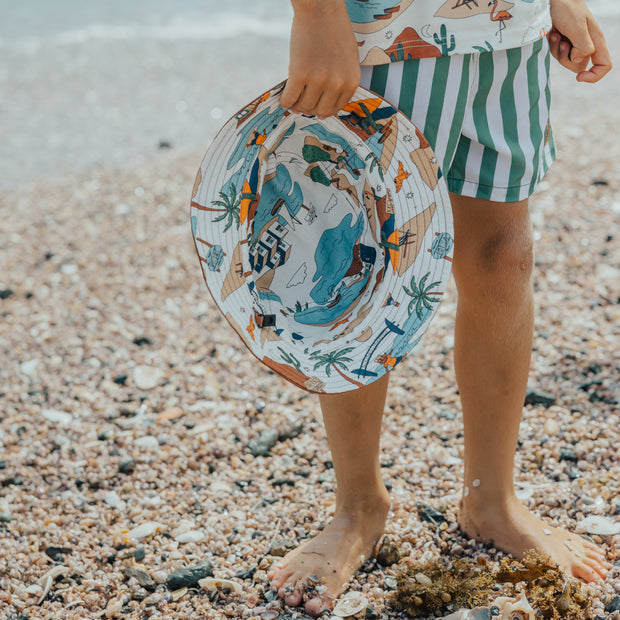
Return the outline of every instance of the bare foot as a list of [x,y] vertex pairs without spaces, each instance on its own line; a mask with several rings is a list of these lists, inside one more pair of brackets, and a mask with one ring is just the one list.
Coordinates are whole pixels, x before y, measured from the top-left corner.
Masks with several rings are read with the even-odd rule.
[[[346,510],[337,508],[333,518],[320,534],[289,553],[285,557],[270,568],[267,575],[272,587],[288,606],[297,606],[306,598],[305,609],[308,614],[318,617],[323,611],[332,609],[335,601],[355,573],[365,561],[373,555],[376,543],[383,533],[385,522],[390,505],[387,496],[375,500],[371,507],[363,510]],[[313,590],[316,596],[304,596],[304,584],[318,581],[323,584]]]
[[548,555],[568,574],[587,582],[604,581],[612,565],[606,560],[603,551],[596,545],[576,534],[552,526],[533,514],[515,497],[503,508],[494,508],[487,505],[476,510],[466,498],[462,499],[459,506],[458,521],[461,531],[471,538],[487,542],[521,560],[527,550],[533,548],[544,555]]

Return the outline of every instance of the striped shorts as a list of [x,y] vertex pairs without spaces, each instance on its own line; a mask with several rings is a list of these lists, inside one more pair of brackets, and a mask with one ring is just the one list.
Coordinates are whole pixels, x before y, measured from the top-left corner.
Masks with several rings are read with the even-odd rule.
[[376,66],[363,66],[361,85],[379,94],[407,115],[424,134],[435,152],[450,192],[465,196],[501,202],[514,202],[523,200],[531,194],[555,158],[555,148],[549,122],[550,95],[549,84],[549,48],[545,37],[538,41],[523,47],[497,51],[435,58],[413,59]]

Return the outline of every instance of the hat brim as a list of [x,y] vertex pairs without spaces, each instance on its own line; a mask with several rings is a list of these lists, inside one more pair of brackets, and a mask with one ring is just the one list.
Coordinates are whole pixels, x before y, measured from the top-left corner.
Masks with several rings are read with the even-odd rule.
[[393,369],[416,346],[435,313],[449,277],[453,242],[452,217],[447,189],[432,148],[411,121],[381,97],[361,87],[340,113],[325,120],[287,112],[278,104],[284,82],[256,98],[224,124],[205,155],[194,185],[191,206],[192,232],[206,283],[217,305],[251,352],[268,367],[305,390],[322,393],[342,393],[371,383]]

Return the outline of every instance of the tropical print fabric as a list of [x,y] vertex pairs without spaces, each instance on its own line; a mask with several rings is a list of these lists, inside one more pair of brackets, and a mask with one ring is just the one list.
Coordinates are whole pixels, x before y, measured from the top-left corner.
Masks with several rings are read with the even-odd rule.
[[361,65],[378,65],[415,58],[424,58],[492,51],[523,46],[542,38],[551,27],[549,0],[427,0],[345,0],[358,42]]
[[206,154],[195,183],[191,207],[192,230],[206,282],[218,306],[251,351],[268,366],[305,390],[328,393],[344,392],[370,383],[394,368],[417,343],[436,310],[449,275],[453,241],[449,200],[437,161],[426,140],[410,121],[384,100],[362,88],[339,114],[324,120],[291,113],[279,107],[280,86],[254,100],[223,127]]

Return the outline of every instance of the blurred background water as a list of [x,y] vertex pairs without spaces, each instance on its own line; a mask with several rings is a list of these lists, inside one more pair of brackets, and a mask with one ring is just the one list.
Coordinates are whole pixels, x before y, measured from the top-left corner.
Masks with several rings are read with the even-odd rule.
[[[41,176],[67,174],[93,165],[106,164],[128,166],[153,156],[163,142],[181,150],[206,146],[220,125],[252,97],[285,78],[288,62],[288,41],[292,11],[287,0],[182,0],[100,0],[94,3],[75,0],[27,0],[23,2],[0,0],[0,192],[17,188]],[[620,4],[615,0],[590,0],[588,4],[598,19],[620,17]]]

